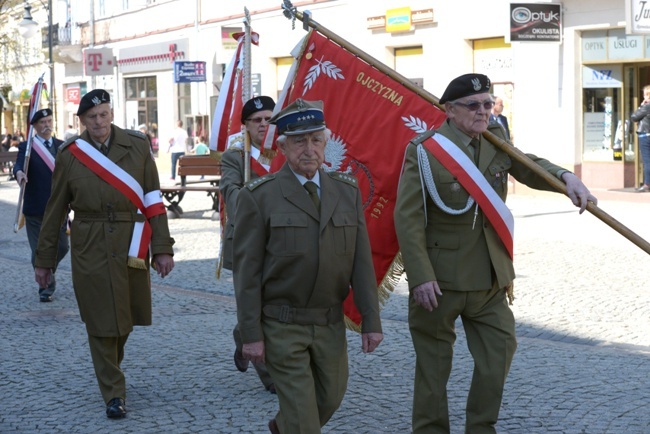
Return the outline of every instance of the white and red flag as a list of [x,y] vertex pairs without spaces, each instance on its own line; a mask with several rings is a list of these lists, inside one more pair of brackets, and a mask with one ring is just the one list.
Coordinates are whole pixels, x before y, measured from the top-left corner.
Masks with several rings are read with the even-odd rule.
[[[210,143],[209,148],[213,151],[222,152],[229,148],[229,143],[233,136],[241,135],[241,111],[244,103],[243,98],[243,86],[244,64],[245,56],[250,55],[245,52],[244,45],[244,33],[240,32],[231,35],[239,42],[232,59],[227,68],[223,79],[214,114],[210,138]],[[253,32],[251,35],[251,42],[256,45],[259,43],[259,35]]]
[[[327,127],[333,132],[325,150],[325,170],[345,172],[356,176],[361,189],[365,216],[370,239],[377,282],[381,301],[386,299],[403,271],[398,255],[399,248],[393,221],[393,214],[406,144],[419,133],[439,127],[446,118],[445,113],[415,93],[313,30],[306,38],[298,57],[295,76],[285,98],[280,98],[276,111],[298,98],[324,101],[324,110]],[[344,305],[346,318],[358,326],[362,320],[350,295]],[[283,163],[281,153],[272,162],[271,172],[278,170]]]

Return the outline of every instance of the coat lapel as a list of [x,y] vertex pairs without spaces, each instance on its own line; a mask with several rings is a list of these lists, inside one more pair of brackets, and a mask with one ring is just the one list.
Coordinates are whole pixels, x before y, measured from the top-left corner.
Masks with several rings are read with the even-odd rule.
[[326,173],[321,170],[320,173],[321,199],[321,210],[320,231],[322,232],[331,218],[335,210],[339,200],[339,196],[337,193],[336,187],[333,180]]
[[316,209],[307,192],[302,186],[287,164],[286,162],[278,173],[278,177],[283,195],[286,199],[297,207],[305,212],[318,221],[320,219]]

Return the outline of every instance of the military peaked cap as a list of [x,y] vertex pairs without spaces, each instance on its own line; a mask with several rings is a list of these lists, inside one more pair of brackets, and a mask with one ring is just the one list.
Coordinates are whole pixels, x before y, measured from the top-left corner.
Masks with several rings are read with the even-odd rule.
[[279,135],[298,135],[323,130],[326,128],[323,110],[323,101],[307,101],[299,98],[276,114],[271,118],[270,123],[277,125]]

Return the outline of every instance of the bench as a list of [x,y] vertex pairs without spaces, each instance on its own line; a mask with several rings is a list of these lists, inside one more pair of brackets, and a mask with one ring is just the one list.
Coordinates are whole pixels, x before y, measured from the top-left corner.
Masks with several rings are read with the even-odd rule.
[[0,151],[0,163],[1,171],[0,175],[7,175],[9,180],[14,180],[13,171],[13,166],[16,160],[18,153],[16,152],[4,151]]
[[[168,203],[167,208],[169,218],[180,218],[183,212],[179,204],[182,200],[186,192],[205,192],[212,200],[213,219],[218,218],[219,206],[219,184],[221,172],[221,165],[220,161],[208,155],[184,155],[179,158],[178,174],[181,179],[181,184],[172,186],[164,186],[160,188],[161,193]],[[187,176],[207,176],[211,178],[188,181]]]

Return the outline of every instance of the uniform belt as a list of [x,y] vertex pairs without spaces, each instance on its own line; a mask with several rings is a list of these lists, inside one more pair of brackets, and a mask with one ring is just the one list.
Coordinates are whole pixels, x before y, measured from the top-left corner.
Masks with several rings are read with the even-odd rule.
[[81,212],[79,213],[75,212],[74,219],[77,220],[97,222],[145,222],[145,215],[128,212],[118,212],[108,211],[110,212],[96,213],[85,213]]
[[278,320],[280,322],[304,325],[318,325],[322,326],[337,323],[343,320],[343,310],[341,305],[337,305],[329,308],[296,308],[286,305],[265,305],[263,308],[263,313],[266,317]]

